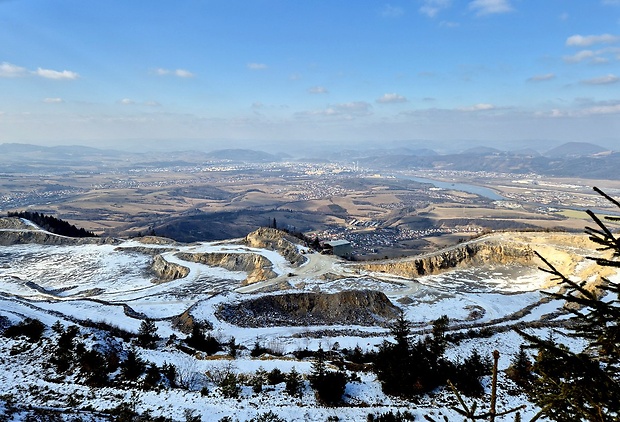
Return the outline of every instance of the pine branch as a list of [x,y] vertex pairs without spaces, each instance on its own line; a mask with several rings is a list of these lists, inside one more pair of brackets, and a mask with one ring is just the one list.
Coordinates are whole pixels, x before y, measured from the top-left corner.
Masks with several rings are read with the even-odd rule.
[[610,202],[620,208],[620,202],[616,200],[607,194],[597,187],[593,187],[593,190],[597,192],[598,194],[602,196]]

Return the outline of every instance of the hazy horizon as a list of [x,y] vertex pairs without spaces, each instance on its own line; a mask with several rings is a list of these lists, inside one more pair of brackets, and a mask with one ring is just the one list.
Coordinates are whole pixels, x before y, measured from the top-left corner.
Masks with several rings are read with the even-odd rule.
[[[177,152],[192,151],[209,152],[230,149],[244,149],[268,152],[272,154],[285,153],[298,158],[310,158],[317,155],[322,155],[327,151],[336,152],[356,149],[361,151],[409,149],[413,151],[427,149],[440,154],[457,154],[474,148],[493,148],[507,152],[527,150],[533,150],[541,154],[573,141],[568,142],[549,140],[527,140],[496,142],[486,142],[471,140],[440,141],[424,140],[405,140],[401,141],[391,140],[381,142],[373,141],[360,141],[353,143],[329,141],[305,140],[300,142],[240,140],[210,140],[190,139],[180,140],[162,139],[156,140],[138,139],[95,141],[85,142],[76,141],[40,142],[0,142],[0,145],[11,144],[32,145],[46,147],[90,147],[105,150],[111,150],[129,152]],[[619,151],[620,146],[616,141],[598,142],[584,142],[579,143],[593,144],[614,151]]]
[[106,148],[127,147],[127,143],[160,150],[179,140],[213,150],[238,144],[262,150],[275,145],[299,147],[312,142],[354,147],[431,143],[432,150],[495,145],[502,149],[549,148],[568,142],[588,142],[611,148],[620,143],[620,2],[616,0],[526,2],[514,0],[414,0],[387,2],[361,1],[352,6],[350,2],[206,1],[133,3],[117,1],[80,3],[70,1],[0,1],[0,93],[0,143],[30,143],[42,145],[85,145]]

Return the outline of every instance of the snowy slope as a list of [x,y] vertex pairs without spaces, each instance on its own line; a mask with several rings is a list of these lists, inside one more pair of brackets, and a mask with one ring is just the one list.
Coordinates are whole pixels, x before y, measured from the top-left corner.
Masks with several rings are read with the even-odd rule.
[[[385,396],[372,373],[362,373],[361,381],[347,384],[345,407],[329,408],[319,406],[306,380],[303,398],[293,398],[283,392],[284,384],[279,384],[259,394],[244,385],[239,399],[224,399],[216,387],[204,374],[227,368],[248,376],[260,369],[290,371],[293,367],[304,375],[311,371],[311,360],[297,360],[290,354],[295,351],[338,348],[373,350],[390,335],[386,328],[378,326],[237,327],[215,317],[219,306],[266,294],[265,290],[287,287],[290,292],[328,292],[368,289],[383,291],[393,303],[402,308],[419,336],[428,332],[430,322],[447,314],[455,327],[463,330],[480,326],[501,327],[519,322],[541,321],[562,307],[559,301],[544,302],[540,289],[546,282],[546,276],[535,268],[512,265],[462,269],[411,281],[386,274],[355,273],[336,258],[310,254],[308,262],[300,268],[292,268],[284,258],[274,251],[220,242],[168,246],[176,250],[161,253],[166,260],[190,268],[188,277],[154,285],[150,266],[153,254],[136,252],[136,248],[162,249],[167,245],[152,245],[130,240],[117,245],[93,244],[69,246],[17,245],[0,248],[0,315],[15,323],[27,317],[39,319],[48,327],[43,341],[36,345],[17,339],[8,339],[0,345],[0,395],[10,394],[18,403],[65,409],[109,410],[124,402],[132,402],[137,410],[184,421],[184,409],[194,409],[206,421],[217,421],[228,415],[243,421],[272,410],[286,421],[324,421],[333,416],[345,421],[364,421],[369,413],[385,412],[391,409],[407,409],[422,419],[423,415],[437,415],[439,411],[454,418],[456,414],[448,409],[454,398],[445,390],[421,398],[416,404]],[[135,348],[142,358],[158,365],[170,363],[196,377],[196,383],[190,390],[168,389],[135,393],[121,387],[88,388],[69,376],[59,381],[46,363],[57,335],[49,329],[56,321],[83,326],[81,333],[87,344],[96,344],[98,334],[88,335],[90,322],[102,322],[136,333],[145,318],[154,319],[161,338],[156,350]],[[168,337],[186,338],[172,321],[186,311],[196,320],[213,324],[212,334],[224,343],[234,338],[242,347],[237,358],[232,359],[224,353],[201,360],[166,344]],[[200,253],[258,253],[270,261],[278,278],[248,286],[241,286],[247,274],[180,260],[177,252]],[[466,355],[474,348],[487,356],[495,349],[501,352],[500,368],[505,369],[523,341],[513,331],[503,331],[491,337],[465,341],[449,349],[447,355],[455,359]],[[252,358],[249,351],[257,341],[281,352],[284,357]],[[527,400],[523,395],[511,396],[503,392],[499,402],[503,408],[523,404]],[[529,404],[523,420],[537,411]],[[210,392],[205,396],[199,391],[203,386]],[[328,272],[338,277],[323,277]],[[501,374],[502,384],[509,383]]]

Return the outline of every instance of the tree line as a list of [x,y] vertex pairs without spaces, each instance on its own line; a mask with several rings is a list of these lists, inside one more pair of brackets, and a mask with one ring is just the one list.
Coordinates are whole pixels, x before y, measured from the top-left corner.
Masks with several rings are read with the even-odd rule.
[[20,212],[8,212],[8,217],[14,217],[27,219],[43,229],[55,234],[70,237],[84,238],[85,237],[97,237],[94,233],[78,227],[58,218],[37,212],[22,211]]

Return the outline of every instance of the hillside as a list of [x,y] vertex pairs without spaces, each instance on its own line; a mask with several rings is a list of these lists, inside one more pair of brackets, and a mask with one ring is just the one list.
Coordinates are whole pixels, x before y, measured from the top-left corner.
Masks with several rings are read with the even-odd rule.
[[597,145],[585,142],[568,142],[552,149],[547,152],[543,155],[554,158],[565,157],[571,157],[586,156],[598,154],[607,151],[607,149]]
[[[0,252],[0,320],[2,327],[17,326],[25,335],[6,335],[0,347],[3,412],[21,417],[52,414],[72,421],[78,416],[103,421],[128,409],[154,420],[185,420],[189,413],[205,421],[250,420],[271,411],[285,421],[324,421],[336,415],[340,421],[365,421],[368,415],[408,410],[420,420],[426,415],[437,415],[439,411],[453,418],[451,393],[442,388],[411,400],[385,395],[368,360],[382,342],[392,336],[386,327],[401,310],[413,326],[414,338],[422,339],[433,321],[443,315],[449,316],[447,359],[455,361],[475,350],[488,357],[493,349],[501,350],[500,369],[506,369],[522,341],[511,327],[539,330],[563,324],[562,302],[547,299],[540,290],[554,287],[547,275],[538,270],[539,262],[527,251],[537,250],[570,274],[592,278],[594,265],[583,258],[593,251],[585,236],[541,233],[497,233],[421,257],[372,263],[349,263],[332,256],[320,255],[271,228],[253,233],[244,239],[183,244],[153,237],[107,242],[62,244],[54,240],[58,237],[14,219],[0,219],[0,237],[6,245]],[[332,408],[318,401],[308,378],[320,349],[327,351],[328,368],[340,367],[348,374],[342,406]],[[526,403],[525,421],[537,411],[501,372],[500,407]],[[289,395],[276,370],[290,374],[294,368],[302,376],[299,395]],[[10,242],[19,233],[37,232],[36,243]],[[87,357],[104,361],[105,372],[97,374],[89,370]],[[274,378],[257,389],[255,380],[264,372]],[[427,262],[412,267],[427,269],[424,274],[408,272],[408,262]],[[238,385],[232,393],[223,381],[232,374]],[[156,335],[144,334],[144,322],[152,322]],[[261,279],[248,279],[257,270],[269,275]],[[36,327],[28,317],[43,322],[38,339]],[[141,361],[149,364],[136,371],[134,364]],[[74,357],[63,364],[62,353]],[[72,349],[79,343],[84,350]]]

